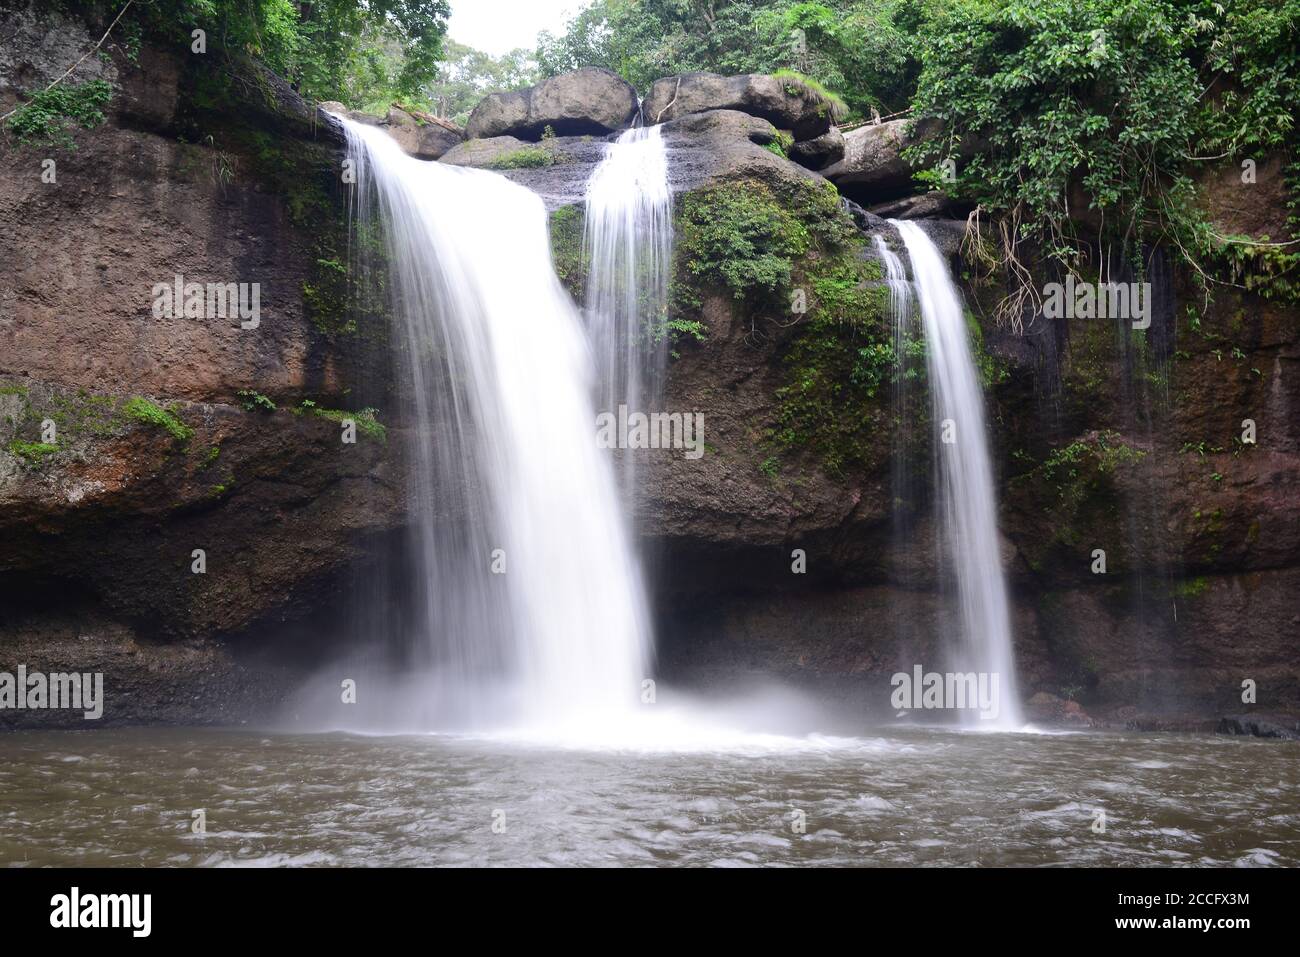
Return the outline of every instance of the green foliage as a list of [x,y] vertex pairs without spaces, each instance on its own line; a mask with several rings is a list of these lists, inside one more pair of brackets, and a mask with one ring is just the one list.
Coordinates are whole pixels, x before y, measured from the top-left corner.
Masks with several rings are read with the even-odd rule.
[[871,436],[882,423],[881,386],[892,377],[899,364],[891,340],[887,289],[880,284],[878,263],[860,256],[853,243],[799,264],[800,283],[811,287],[811,296],[801,328],[785,354],[786,378],[775,394],[780,403],[777,424],[770,437],[776,449],[786,453],[808,448],[831,476],[841,476],[849,467],[869,462],[876,450]]
[[266,396],[253,390],[239,390],[237,394],[244,410],[249,412],[258,411],[269,413],[276,411],[277,405]]
[[831,89],[839,91],[851,110],[867,116],[874,107],[884,114],[904,107],[916,69],[912,38],[922,5],[915,0],[858,0],[854,2],[795,2],[791,0],[731,0],[723,5],[713,0],[596,0],[569,21],[562,35],[541,34],[536,59],[542,73],[549,76],[591,64],[615,70],[643,91],[657,78],[688,71],[708,71],[728,74],[798,71],[801,87],[832,99]]
[[28,465],[36,465],[47,456],[53,454],[58,451],[58,447],[52,444],[36,442],[29,442],[16,440],[9,443],[8,448],[9,452],[20,458]]
[[587,265],[584,256],[585,215],[582,206],[575,204],[558,208],[549,216],[549,226],[553,264],[558,278],[575,299],[580,298],[585,284]]
[[[915,104],[916,119],[938,120],[943,131],[910,151],[914,162],[957,161],[957,182],[939,185],[1001,219],[1006,229],[1003,255],[1032,268],[1046,260],[1077,271],[1095,242],[1117,249],[1139,266],[1149,246],[1168,245],[1205,281],[1232,281],[1245,273],[1261,293],[1294,297],[1300,249],[1217,235],[1198,209],[1193,176],[1204,164],[1277,150],[1296,156],[1295,104],[1300,95],[1300,0],[952,0],[921,23],[921,70]],[[981,153],[962,162],[960,143],[980,141]],[[1295,210],[1298,167],[1291,163],[1291,210]]]
[[298,414],[307,414],[332,421],[341,423],[345,420],[351,420],[355,423],[357,433],[385,445],[387,438],[386,427],[377,420],[377,410],[373,408],[365,408],[355,412],[335,409],[321,408],[311,400],[304,400],[299,408],[294,411]]
[[188,52],[192,29],[204,29],[209,49],[252,55],[292,82],[304,95],[319,100],[338,100],[356,108],[404,98],[417,99],[422,87],[436,77],[450,8],[447,0],[317,0],[308,4],[288,0],[159,0],[132,5],[119,29],[128,30],[135,23],[152,36]]
[[819,115],[829,115],[835,122],[844,119],[848,113],[848,108],[842,98],[829,90],[826,86],[816,79],[790,69],[782,68],[774,71],[773,75],[782,80],[785,91],[790,95],[797,96],[819,107]]
[[554,165],[558,160],[553,150],[539,146],[537,147],[525,147],[505,153],[497,157],[487,164],[489,169],[504,170],[542,168]]
[[421,96],[432,112],[464,125],[473,109],[482,99],[490,94],[515,90],[535,84],[540,76],[531,51],[515,49],[497,58],[449,39],[444,41],[444,55],[435,78],[421,89]]
[[776,138],[771,142],[765,145],[764,148],[783,159],[788,159],[788,152],[790,148],[794,143],[794,139],[792,135],[783,131],[778,131]]
[[790,287],[794,260],[816,247],[833,247],[856,233],[838,208],[838,195],[829,183],[820,187],[809,183],[790,188],[790,195],[779,195],[764,183],[748,180],[718,186],[688,194],[679,206],[677,246],[689,273],[700,283],[720,285],[730,290],[735,299],[775,296],[784,299]]
[[302,295],[308,316],[318,331],[328,335],[356,332],[357,326],[351,295],[350,275],[347,266],[333,258],[318,258],[312,279],[302,282]]
[[697,338],[704,333],[696,313],[709,290],[725,291],[751,318],[775,314],[780,324],[796,328],[784,353],[785,379],[776,394],[781,408],[765,442],[772,453],[761,470],[773,477],[780,471],[779,456],[808,452],[831,475],[842,475],[849,466],[870,461],[880,448],[870,437],[881,424],[880,388],[897,364],[890,341],[888,292],[881,282],[880,263],[865,253],[865,241],[839,203],[838,194],[829,184],[766,182],[748,179],[706,188],[681,197],[677,205],[674,285],[669,325]]
[[112,99],[113,88],[107,81],[95,79],[76,84],[62,83],[37,92],[8,118],[6,125],[18,142],[25,144],[61,146],[71,148],[74,144],[67,130],[74,124],[90,130],[104,121],[103,107]]
[[685,255],[687,268],[698,279],[723,285],[738,299],[759,295],[783,297],[790,284],[793,259],[807,252],[811,241],[807,230],[792,211],[780,204],[765,185],[749,182],[743,186],[729,184],[689,194],[683,201],[677,243]]
[[1142,459],[1147,453],[1126,444],[1118,434],[1110,431],[1102,431],[1084,441],[1076,441],[1051,453],[1038,469],[1043,477],[1058,486],[1061,496],[1066,496],[1077,484],[1079,480],[1093,473],[1104,474],[1112,472],[1120,465],[1134,463]]
[[1175,174],[1188,143],[1188,118],[1197,107],[1196,68],[1182,55],[1194,29],[1167,0],[1015,0],[995,4],[979,0],[956,0],[940,12],[923,33],[923,64],[916,101],[917,114],[944,121],[945,135],[914,149],[917,159],[956,158],[960,136],[979,137],[988,148],[962,165],[952,191],[1010,217],[1019,226],[1014,239],[1036,242],[1046,257],[1073,265],[1080,250],[1070,211],[1071,187],[1081,187],[1091,209],[1104,213],[1135,242],[1156,238],[1162,227],[1160,178]]
[[193,430],[187,426],[171,411],[141,397],[131,397],[120,409],[124,415],[137,421],[163,429],[178,442],[187,443],[193,434]]
[[1173,596],[1184,598],[1192,598],[1200,596],[1208,590],[1209,584],[1208,578],[1201,576],[1178,582],[1172,589]]

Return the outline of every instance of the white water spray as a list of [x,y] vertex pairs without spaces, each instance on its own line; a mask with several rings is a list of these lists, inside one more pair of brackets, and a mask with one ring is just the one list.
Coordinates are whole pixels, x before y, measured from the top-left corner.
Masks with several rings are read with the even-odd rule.
[[[1000,556],[993,477],[984,416],[982,390],[970,348],[963,307],[940,252],[917,223],[891,220],[900,232],[909,255],[926,336],[928,377],[936,429],[941,437],[936,454],[939,469],[941,533],[947,545],[955,573],[963,633],[963,650],[955,669],[999,675],[1000,713],[996,720],[978,722],[981,727],[995,725],[1001,729],[1018,729],[1023,722],[1017,689],[1008,602]],[[942,439],[949,423],[953,442]]]
[[440,726],[497,727],[524,723],[533,731],[599,722],[636,710],[650,652],[645,601],[639,567],[620,514],[612,468],[596,447],[592,365],[577,313],[552,270],[545,208],[537,195],[497,174],[408,158],[384,131],[343,120],[358,177],[356,213],[360,235],[382,231],[394,315],[393,336],[411,429],[410,506],[416,533],[403,572],[418,601],[410,623],[412,664],[422,678],[392,697],[438,703],[421,718]]

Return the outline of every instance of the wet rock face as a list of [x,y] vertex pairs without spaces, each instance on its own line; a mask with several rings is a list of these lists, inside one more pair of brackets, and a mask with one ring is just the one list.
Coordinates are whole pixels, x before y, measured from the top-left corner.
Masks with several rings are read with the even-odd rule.
[[591,67],[553,77],[525,90],[491,95],[480,102],[471,115],[466,130],[468,139],[511,136],[527,140],[539,140],[548,128],[558,136],[603,135],[629,128],[637,112],[637,96],[633,87],[612,71]]
[[1246,735],[1255,737],[1300,740],[1300,721],[1280,715],[1262,714],[1257,715],[1245,714],[1236,714],[1223,717],[1216,728],[1218,733],[1233,735]]
[[[767,121],[734,110],[719,110],[688,115],[662,124],[663,135],[673,154],[669,172],[671,189],[680,194],[718,181],[749,177],[796,182],[824,182],[816,174],[763,148],[778,140],[778,131]],[[584,136],[559,136],[534,143],[511,136],[469,139],[450,150],[440,159],[443,163],[496,171],[538,193],[551,211],[562,206],[584,203],[587,182],[615,134],[604,137]]]
[[[275,617],[290,622],[328,599],[333,576],[369,556],[368,541],[404,522],[397,448],[367,437],[345,445],[337,416],[366,404],[383,405],[386,362],[382,331],[335,324],[319,261],[335,259],[347,217],[338,178],[340,134],[283,82],[248,61],[177,57],[145,45],[134,63],[119,54],[85,61],[115,88],[102,125],[68,130],[76,148],[24,145],[7,137],[0,151],[0,428],[0,592],[7,596],[0,622],[0,668],[25,661],[52,670],[98,664],[138,677],[131,721],[159,720],[230,719],[248,700],[225,695],[226,679],[254,687],[214,641]],[[62,21],[58,31],[42,20],[38,30],[72,44],[6,44],[0,91],[6,109],[56,76],[98,40],[77,20]],[[177,275],[186,283],[239,288],[258,288],[256,320],[237,313],[164,309],[157,289],[174,287]],[[0,35],[25,36],[25,13],[3,14]],[[84,614],[50,632],[75,593]],[[52,182],[40,176],[46,157],[56,163]],[[213,693],[206,704],[199,696],[204,674]],[[204,555],[205,570],[194,571],[196,549]]]
[[811,140],[831,130],[832,120],[829,109],[788,81],[776,76],[755,74],[727,77],[712,73],[694,72],[655,80],[644,100],[641,109],[647,123],[663,122],[690,114],[718,110],[735,110],[767,120],[779,129],[791,132],[797,141]]

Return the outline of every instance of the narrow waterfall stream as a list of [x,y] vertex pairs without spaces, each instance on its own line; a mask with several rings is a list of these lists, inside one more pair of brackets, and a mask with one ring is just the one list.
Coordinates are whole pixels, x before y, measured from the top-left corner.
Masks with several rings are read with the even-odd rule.
[[672,248],[672,201],[669,187],[667,153],[659,126],[628,129],[611,145],[589,181],[586,198],[586,244],[591,257],[586,296],[586,310],[598,377],[597,410],[617,413],[619,404],[643,413],[657,407],[662,394],[668,337],[664,326]]
[[594,444],[593,368],[577,312],[554,274],[542,200],[499,174],[412,160],[384,131],[343,120],[357,176],[355,213],[359,230],[378,228],[385,238],[400,392],[411,429],[410,508],[416,533],[402,572],[418,602],[410,628],[414,669],[424,677],[390,700],[435,702],[418,710],[425,724],[482,727],[524,724],[532,731],[598,722],[635,709],[650,649],[644,595],[635,554],[622,521],[613,470]]
[[890,220],[900,232],[910,259],[926,338],[927,372],[936,432],[940,531],[955,574],[962,632],[961,648],[954,661],[955,670],[997,675],[1000,702],[996,719],[970,718],[972,724],[1017,730],[1023,723],[1017,687],[1007,593],[1000,556],[993,473],[985,421],[982,387],[972,355],[962,303],[940,252],[917,222]]

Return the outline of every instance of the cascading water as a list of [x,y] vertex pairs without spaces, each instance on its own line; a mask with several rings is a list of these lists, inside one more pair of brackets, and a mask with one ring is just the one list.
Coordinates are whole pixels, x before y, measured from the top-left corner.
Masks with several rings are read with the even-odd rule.
[[910,506],[909,479],[906,466],[908,449],[905,406],[907,381],[902,371],[906,364],[913,307],[912,287],[900,258],[889,247],[878,233],[874,238],[875,249],[885,269],[890,298],[894,352],[900,373],[895,378],[893,395],[894,435],[892,463],[892,482],[895,520],[900,524],[904,521],[903,505]]
[[[598,376],[597,410],[617,414],[619,405],[626,405],[631,412],[656,410],[662,395],[667,348],[666,309],[672,246],[672,207],[666,150],[659,126],[628,129],[613,143],[587,183],[585,241],[591,257],[586,290],[586,312]],[[625,462],[624,474],[630,491],[633,471]]]
[[408,158],[385,131],[343,120],[355,169],[357,230],[380,229],[385,241],[401,392],[412,432],[409,503],[416,532],[401,572],[416,598],[410,624],[412,667],[424,677],[391,698],[438,703],[421,709],[421,721],[445,726],[526,724],[533,730],[598,722],[635,709],[650,650],[641,574],[620,511],[612,467],[596,447],[591,360],[577,313],[553,272],[544,206],[537,195],[497,174]]
[[927,371],[935,425],[941,437],[937,447],[941,530],[955,573],[963,634],[963,650],[956,662],[956,670],[981,672],[998,675],[999,711],[997,719],[976,721],[981,725],[1013,730],[1023,724],[1017,690],[1007,594],[1000,558],[993,476],[984,417],[982,391],[970,348],[963,308],[940,252],[917,223],[891,220],[900,232],[909,256],[926,337]]

